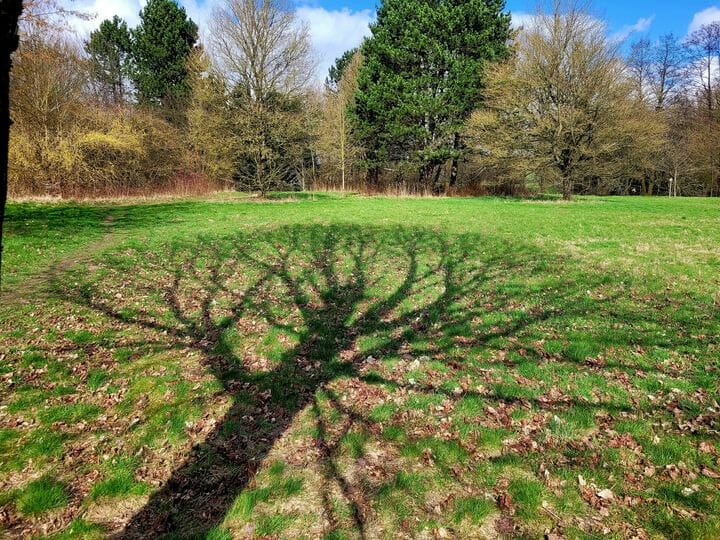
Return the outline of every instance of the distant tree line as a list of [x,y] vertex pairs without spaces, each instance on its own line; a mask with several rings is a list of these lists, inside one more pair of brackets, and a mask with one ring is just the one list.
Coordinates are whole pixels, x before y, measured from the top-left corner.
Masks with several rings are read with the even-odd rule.
[[11,78],[11,111],[14,122],[10,142],[10,192],[15,195],[42,194],[61,196],[112,195],[163,191],[191,181],[196,167],[185,137],[185,110],[191,98],[188,62],[197,47],[197,26],[188,19],[184,10],[171,0],[149,0],[141,11],[139,25],[133,29],[117,17],[103,22],[81,46],[67,31],[68,18],[89,16],[68,10],[63,3],[52,0],[34,0],[26,3],[21,22],[21,39]]
[[705,25],[683,40],[667,34],[653,42],[643,38],[631,44],[625,58],[620,53],[621,45],[608,39],[604,22],[579,9],[566,9],[557,1],[553,13],[538,13],[530,26],[517,33],[509,60],[495,65],[488,74],[483,106],[477,109],[466,128],[473,141],[467,164],[469,176],[488,189],[511,193],[542,192],[554,189],[569,198],[573,193],[720,196],[720,21]]
[[[340,180],[346,188],[374,191],[528,195],[554,192],[568,199],[575,194],[720,195],[720,21],[703,26],[682,40],[668,34],[653,42],[644,38],[626,47],[608,37],[606,23],[572,3],[556,0],[549,11],[539,11],[523,29],[510,30],[503,2],[433,3],[435,14],[420,1],[384,1],[369,37],[354,55],[361,59],[359,68],[344,74],[350,52],[338,59],[329,73],[324,98],[326,112],[320,131],[320,162],[341,163],[347,174]],[[321,184],[338,188],[337,166],[322,170]],[[345,86],[344,111],[331,105]],[[350,121],[337,120],[344,114]]]
[[189,183],[209,189],[224,186],[246,191],[325,189],[402,193],[528,195],[554,193],[569,198],[576,194],[720,195],[720,22],[708,24],[682,40],[669,35],[624,46],[611,40],[603,21],[567,2],[555,0],[547,12],[538,12],[524,28],[513,29],[504,0],[383,0],[365,42],[336,59],[323,84],[316,83],[316,61],[307,29],[284,0],[224,0],[212,14],[205,44],[198,41],[198,28],[174,0],[148,0],[134,29],[117,17],[102,22],[80,48],[62,31],[68,17],[84,15],[68,11],[52,0],[34,0],[26,16],[12,84],[13,133],[10,156],[11,193],[64,195],[161,191]]

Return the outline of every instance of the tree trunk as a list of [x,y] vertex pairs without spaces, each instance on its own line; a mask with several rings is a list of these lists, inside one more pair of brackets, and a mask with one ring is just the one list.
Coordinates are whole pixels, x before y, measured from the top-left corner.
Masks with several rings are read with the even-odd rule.
[[0,0],[0,132],[0,285],[2,273],[2,236],[8,185],[8,159],[9,133],[11,122],[9,108],[9,95],[10,73],[12,62],[12,54],[17,48],[19,43],[17,22],[22,11],[22,0]]
[[454,135],[453,144],[453,148],[455,152],[452,159],[450,176],[449,183],[449,188],[453,189],[457,186],[458,164],[459,160],[457,154],[460,144],[460,135],[457,131]]
[[[317,177],[315,164],[315,156],[314,151],[310,150],[311,163],[312,173],[312,182],[313,190],[317,183]],[[305,185],[302,190],[305,191]]]
[[442,167],[439,165],[435,165],[434,168],[432,183],[434,187],[435,195],[442,195],[443,191],[447,192],[447,186],[443,186],[440,181],[440,175]]
[[345,191],[346,158],[345,156],[346,138],[345,113],[343,108],[341,111],[341,119],[340,142],[340,155],[341,177],[341,191],[344,195]]
[[373,166],[367,170],[366,177],[366,186],[370,187],[373,190],[377,188],[379,177],[379,170],[377,166]]

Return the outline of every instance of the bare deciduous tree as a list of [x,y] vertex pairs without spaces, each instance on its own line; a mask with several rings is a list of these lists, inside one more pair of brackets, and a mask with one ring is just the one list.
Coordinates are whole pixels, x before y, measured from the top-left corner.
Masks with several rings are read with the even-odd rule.
[[342,77],[333,88],[325,89],[324,104],[319,136],[319,145],[324,157],[324,162],[340,174],[340,191],[345,191],[349,171],[359,155],[360,149],[353,139],[352,127],[349,116],[349,110],[353,103],[358,84],[358,77],[359,69],[362,63],[362,54],[357,50],[343,71]]
[[298,21],[291,7],[282,0],[228,0],[225,5],[214,12],[211,24],[210,42],[213,53],[223,71],[234,86],[241,87],[253,100],[263,101],[274,93],[296,94],[304,90],[312,79],[314,70],[311,45],[307,26]]
[[710,113],[720,105],[720,96],[714,90],[718,76],[714,69],[720,70],[720,20],[700,27],[689,36],[686,43],[693,60],[691,67],[693,74],[692,78],[698,82],[708,110]]
[[660,109],[665,108],[670,100],[674,98],[684,85],[684,69],[686,54],[674,34],[667,34],[660,37],[653,49],[651,71],[651,88],[656,108]]
[[19,23],[23,30],[22,34],[26,34],[41,30],[48,30],[55,31],[68,29],[68,20],[72,18],[86,20],[91,20],[95,15],[84,11],[69,8],[68,3],[61,0],[23,0],[23,11]]
[[303,103],[305,93],[315,73],[308,28],[298,21],[292,9],[281,0],[227,0],[223,7],[216,9],[211,24],[211,48],[218,71],[227,81],[227,104],[236,146],[234,150],[234,181],[239,188],[260,191],[263,195],[270,189],[300,186],[304,183],[304,163],[308,156],[310,133],[306,128]]
[[643,38],[632,44],[627,63],[629,72],[638,97],[643,102],[646,98],[646,93],[650,84],[653,61],[653,46],[649,39]]
[[642,165],[661,143],[661,126],[642,103],[633,97],[633,87],[625,75],[625,67],[618,56],[615,46],[607,37],[605,25],[575,4],[556,0],[550,13],[538,12],[533,25],[518,35],[516,53],[510,62],[497,68],[492,75],[486,92],[487,108],[476,113],[470,125],[478,150],[516,177],[540,176],[542,182],[559,185],[563,197],[568,199],[579,189],[601,192],[611,184],[643,174]]
[[11,107],[16,118],[23,128],[34,130],[40,133],[61,130],[72,124],[71,120],[75,113],[86,84],[87,76],[78,48],[68,41],[60,38],[44,38],[34,34],[25,38],[16,57],[11,84]]

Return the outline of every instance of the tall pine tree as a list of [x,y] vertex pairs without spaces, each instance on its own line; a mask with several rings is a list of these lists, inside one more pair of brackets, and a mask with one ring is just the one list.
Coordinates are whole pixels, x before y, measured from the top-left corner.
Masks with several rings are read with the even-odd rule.
[[[463,124],[480,99],[485,63],[505,56],[510,35],[510,15],[505,12],[505,0],[385,0],[378,11],[377,21],[371,27],[371,35],[361,47],[365,62],[361,71],[354,112],[356,133],[365,148],[370,180],[376,182],[379,169],[389,164],[396,169],[417,171],[424,186],[436,193],[455,183],[458,159],[463,153],[459,133]],[[440,178],[442,164],[451,163],[449,178],[445,183]]]
[[197,40],[198,26],[188,18],[184,8],[179,6],[174,0],[149,0],[140,13],[140,25],[132,31],[132,55],[133,63],[132,78],[137,90],[139,101],[144,104],[161,105],[171,114],[188,97],[190,89],[188,81],[187,60]]
[[89,56],[91,72],[99,94],[107,101],[113,103],[120,103],[125,100],[126,80],[128,72],[128,62],[130,50],[130,35],[126,22],[115,15],[112,20],[104,20],[97,30],[93,31],[85,43],[85,49]]

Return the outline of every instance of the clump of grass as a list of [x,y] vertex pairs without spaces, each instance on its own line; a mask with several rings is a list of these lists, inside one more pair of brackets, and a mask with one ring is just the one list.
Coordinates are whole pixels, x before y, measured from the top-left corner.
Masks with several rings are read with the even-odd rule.
[[588,340],[577,340],[568,345],[565,352],[566,356],[573,361],[582,363],[588,358],[592,358],[599,354],[600,349],[594,341]]
[[256,536],[265,537],[276,535],[288,528],[296,518],[295,516],[287,514],[275,514],[271,515],[263,515],[259,517],[255,532]]
[[353,458],[360,458],[365,452],[365,446],[368,440],[368,434],[361,432],[354,431],[346,434],[342,440],[342,445]]
[[30,410],[42,404],[51,397],[51,393],[45,390],[34,388],[28,388],[17,392],[16,397],[7,407],[8,412],[13,413],[18,413]]
[[102,411],[101,407],[91,404],[78,403],[74,404],[53,406],[40,412],[39,417],[40,421],[45,424],[52,424],[58,422],[70,424],[78,423],[84,421],[88,421],[99,415]]
[[492,388],[497,398],[512,401],[518,399],[531,399],[535,397],[539,394],[539,390],[531,387],[521,385],[513,381],[508,381],[506,382],[494,384]]
[[64,336],[69,339],[77,345],[81,345],[91,343],[95,340],[95,336],[89,331],[85,330],[79,330],[75,331],[68,331]]
[[387,441],[392,441],[399,442],[403,441],[406,437],[406,432],[402,427],[395,425],[389,425],[383,430],[382,435],[383,439]]
[[113,358],[122,364],[128,363],[133,355],[133,350],[129,348],[119,348],[114,351]]
[[478,430],[480,443],[491,448],[497,448],[502,446],[503,440],[512,436],[513,432],[504,428],[494,428],[480,427]]
[[380,498],[384,499],[401,492],[414,498],[418,498],[423,497],[428,487],[427,479],[423,474],[399,471],[390,482],[382,486],[379,491]]
[[[23,468],[30,460],[34,460],[37,464],[41,464],[62,454],[63,449],[63,445],[68,436],[54,432],[44,428],[39,428],[22,437],[16,431],[15,436],[10,432],[5,436],[12,437],[11,441],[18,441],[18,449],[14,454],[10,454],[8,446],[7,460],[0,460],[0,470],[18,470]],[[3,446],[0,441],[0,448]]]
[[232,540],[232,536],[229,531],[219,526],[216,526],[211,529],[205,534],[205,540]]
[[28,351],[23,357],[23,366],[27,367],[29,366],[37,369],[46,366],[49,360],[42,354],[38,352],[34,351]]
[[237,519],[248,520],[252,516],[252,512],[259,503],[268,501],[272,493],[269,487],[263,487],[261,488],[249,489],[242,492],[235,500],[228,514],[228,519]]
[[33,516],[37,515],[66,506],[69,501],[69,496],[66,485],[56,480],[46,477],[43,477],[30,483],[22,489],[16,500],[16,506],[19,512],[24,515]]
[[142,495],[148,492],[149,486],[145,483],[136,481],[134,474],[135,466],[135,460],[124,458],[116,459],[108,467],[108,471],[106,478],[92,487],[89,496],[91,500],[103,497],[119,497],[133,495]]
[[579,436],[582,432],[595,427],[595,412],[592,407],[584,405],[576,405],[559,414],[557,418],[551,421],[550,426],[554,433],[564,438],[570,438]]
[[292,477],[285,480],[282,485],[282,492],[286,497],[290,497],[298,494],[302,492],[303,482],[303,478]]
[[508,490],[513,500],[517,506],[517,515],[524,518],[532,518],[536,516],[537,510],[542,502],[543,490],[542,484],[538,481],[526,479],[515,479],[509,483]]
[[472,523],[477,524],[481,523],[485,518],[493,512],[494,506],[491,502],[484,498],[478,497],[467,497],[455,500],[453,518],[456,523],[462,521],[465,517],[469,518]]
[[675,437],[664,435],[657,442],[651,441],[642,441],[643,451],[656,465],[667,466],[665,465],[676,464],[681,461],[691,461],[694,454],[694,448],[686,441]]
[[461,416],[476,417],[485,415],[486,401],[480,396],[470,395],[468,396],[464,396],[455,404],[454,413]]
[[273,462],[272,462],[268,468],[268,473],[271,478],[277,478],[282,476],[286,468],[286,462],[278,460]]
[[441,470],[446,471],[454,465],[467,462],[468,456],[467,452],[456,439],[447,441],[434,437],[427,437],[404,446],[401,451],[401,454],[407,457],[418,457],[429,454],[433,461]]
[[386,422],[390,420],[397,409],[396,405],[389,403],[384,403],[374,407],[369,416],[369,420],[376,422]]
[[89,371],[86,383],[90,391],[95,391],[102,387],[109,378],[109,374],[104,370],[97,369]]

